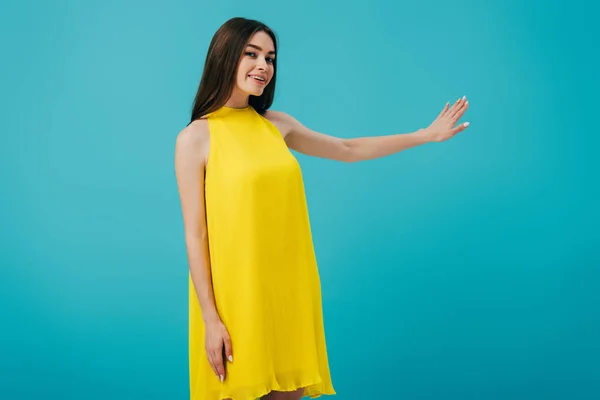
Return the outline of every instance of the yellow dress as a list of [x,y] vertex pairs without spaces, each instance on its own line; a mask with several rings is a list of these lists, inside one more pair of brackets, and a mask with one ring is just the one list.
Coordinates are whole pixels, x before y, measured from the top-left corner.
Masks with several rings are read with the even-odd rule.
[[193,283],[189,275],[189,363],[191,400],[254,400],[273,390],[291,391],[305,386],[304,396],[316,397],[335,394],[329,371],[322,312],[320,280],[313,245],[301,171],[298,163],[275,126],[250,106],[242,109],[224,107],[208,115],[210,135],[210,148],[205,180],[205,202],[213,289],[217,311],[232,340],[233,363],[226,362],[226,379],[222,384],[210,366],[205,350],[205,333],[201,311]]

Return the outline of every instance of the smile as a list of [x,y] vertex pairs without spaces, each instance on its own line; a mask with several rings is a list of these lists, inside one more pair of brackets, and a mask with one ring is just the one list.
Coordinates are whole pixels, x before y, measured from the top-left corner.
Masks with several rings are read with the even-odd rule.
[[262,77],[255,75],[247,75],[251,78],[257,83],[261,85],[264,85],[266,83],[266,79]]

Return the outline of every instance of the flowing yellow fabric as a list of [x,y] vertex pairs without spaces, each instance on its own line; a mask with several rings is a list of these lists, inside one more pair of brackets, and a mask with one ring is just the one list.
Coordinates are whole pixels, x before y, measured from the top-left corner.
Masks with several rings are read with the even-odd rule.
[[224,107],[208,115],[210,146],[205,182],[205,195],[211,270],[216,308],[231,337],[234,363],[226,362],[226,379],[222,384],[210,366],[205,350],[205,332],[201,311],[193,283],[189,275],[189,363],[191,400],[254,400],[273,390],[290,391],[304,387],[304,396],[316,397],[335,394],[329,371],[322,312],[320,280],[313,245],[303,182],[300,166],[275,126],[250,106],[243,109]]

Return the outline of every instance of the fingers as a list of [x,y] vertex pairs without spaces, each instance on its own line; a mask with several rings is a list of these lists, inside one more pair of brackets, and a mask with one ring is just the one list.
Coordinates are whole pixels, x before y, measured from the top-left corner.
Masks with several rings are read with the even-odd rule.
[[209,353],[207,353],[207,357],[210,365],[213,370],[213,371],[218,377],[218,372],[215,366],[212,355]]
[[448,117],[454,119],[454,120],[458,120],[466,110],[468,106],[468,101],[466,100],[466,96],[463,96],[463,98],[459,99],[450,111],[448,115]]
[[216,375],[221,382],[223,382],[225,378],[225,369],[223,364],[222,347],[220,349],[207,352],[207,357],[210,365]]
[[460,108],[457,110],[457,114],[455,116],[456,120],[460,119],[462,116],[466,111],[469,105],[469,104],[468,100],[465,100],[462,104]]
[[226,359],[233,363],[233,358],[231,340],[228,331],[221,321],[217,323],[207,326],[205,341],[206,356],[213,371],[217,377],[222,382],[224,382],[226,375]]
[[445,117],[451,119],[458,120],[464,113],[468,107],[468,100],[466,100],[466,95],[461,98],[457,99],[455,103],[450,108],[450,104],[448,101],[439,114],[436,118],[436,120]]
[[225,370],[223,362],[223,358],[220,350],[219,353],[213,355],[213,359],[215,366],[216,373],[219,378],[221,382],[223,382],[225,378]]
[[470,124],[469,122],[464,122],[466,123],[462,123],[456,127],[451,131],[451,135],[453,136],[462,131],[466,129]]
[[230,335],[225,335],[224,339],[225,351],[225,356],[229,361],[229,362],[233,363],[233,357],[231,340],[229,336]]
[[452,116],[456,111],[457,107],[459,107],[461,103],[462,98],[459,98],[446,113],[445,116],[451,118]]
[[447,102],[444,107],[436,118],[437,119],[441,118],[447,111],[449,108],[449,102]]

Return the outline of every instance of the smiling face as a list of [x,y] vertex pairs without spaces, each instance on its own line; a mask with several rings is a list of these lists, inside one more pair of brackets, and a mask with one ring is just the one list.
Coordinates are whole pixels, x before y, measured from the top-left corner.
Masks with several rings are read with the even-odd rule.
[[236,78],[236,83],[234,89],[234,97],[238,97],[251,95],[256,96],[260,96],[273,77],[275,69],[274,64],[275,56],[274,44],[271,38],[267,33],[261,31],[254,34],[249,41],[239,61]]

